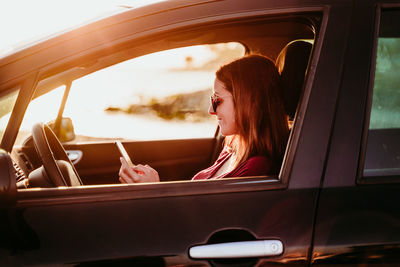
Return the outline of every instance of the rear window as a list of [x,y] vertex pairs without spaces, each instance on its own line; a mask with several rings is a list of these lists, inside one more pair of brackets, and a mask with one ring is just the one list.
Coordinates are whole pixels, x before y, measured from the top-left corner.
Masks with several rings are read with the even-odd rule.
[[400,176],[400,74],[400,27],[400,9],[383,9],[381,13],[379,32],[376,51],[376,61],[373,91],[368,134],[365,163],[363,176],[366,177]]

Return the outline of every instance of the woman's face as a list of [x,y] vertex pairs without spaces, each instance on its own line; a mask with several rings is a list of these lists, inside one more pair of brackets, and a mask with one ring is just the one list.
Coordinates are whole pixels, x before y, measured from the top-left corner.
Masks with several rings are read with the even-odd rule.
[[209,114],[216,115],[221,131],[221,134],[225,136],[237,134],[235,118],[235,112],[232,94],[227,90],[222,82],[216,78],[214,84],[214,92],[213,96],[214,100],[218,103],[215,113],[211,104],[209,108]]

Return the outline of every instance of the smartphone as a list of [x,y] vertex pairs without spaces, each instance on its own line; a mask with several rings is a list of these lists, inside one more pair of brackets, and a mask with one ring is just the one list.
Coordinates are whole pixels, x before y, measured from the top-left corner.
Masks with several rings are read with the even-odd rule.
[[134,167],[135,166],[132,161],[130,157],[122,144],[119,140],[117,141],[115,141],[115,143],[117,146],[122,156],[126,161],[130,167]]

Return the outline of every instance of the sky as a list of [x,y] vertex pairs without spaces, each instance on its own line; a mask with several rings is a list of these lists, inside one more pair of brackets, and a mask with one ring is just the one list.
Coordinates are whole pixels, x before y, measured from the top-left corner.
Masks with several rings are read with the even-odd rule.
[[20,47],[29,43],[66,29],[75,27],[88,21],[114,13],[126,10],[126,6],[133,7],[137,7],[161,1],[159,0],[62,0],[1,0],[0,5],[0,57],[5,55]]

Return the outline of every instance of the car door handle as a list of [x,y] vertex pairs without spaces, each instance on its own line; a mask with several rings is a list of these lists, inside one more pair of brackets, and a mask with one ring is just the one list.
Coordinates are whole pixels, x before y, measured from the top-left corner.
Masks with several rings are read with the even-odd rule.
[[258,240],[256,241],[246,241],[234,242],[215,244],[201,245],[192,247],[189,250],[189,254],[191,258],[198,259],[203,259],[244,258],[263,257],[280,255],[283,251],[283,243],[279,240]]

